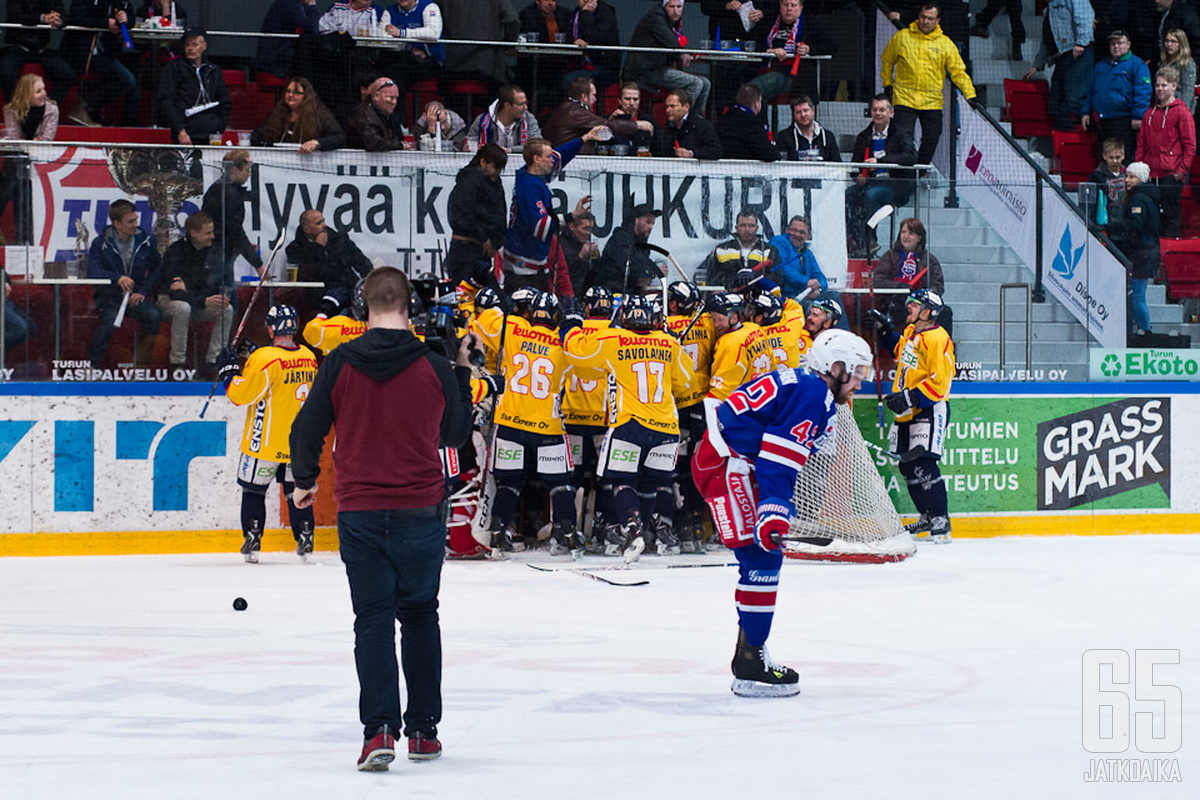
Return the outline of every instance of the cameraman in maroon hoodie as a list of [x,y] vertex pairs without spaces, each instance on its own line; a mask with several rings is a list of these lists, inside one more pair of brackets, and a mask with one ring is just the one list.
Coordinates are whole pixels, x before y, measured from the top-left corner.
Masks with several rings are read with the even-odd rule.
[[327,356],[292,427],[290,439],[297,508],[312,504],[323,443],[331,425],[336,425],[335,484],[341,559],[345,563],[355,618],[355,657],[360,686],[360,715],[364,728],[364,746],[357,767],[365,771],[385,770],[395,757],[395,740],[402,731],[394,620],[400,622],[402,663],[409,703],[403,721],[410,760],[429,760],[441,754],[436,728],[441,716],[441,647],[437,597],[445,547],[447,502],[439,446],[460,447],[471,433],[471,411],[469,353],[475,337],[464,337],[453,366],[416,337],[408,328],[412,288],[406,275],[394,267],[380,267],[370,272],[356,296],[356,317],[368,319],[364,335],[339,346]]

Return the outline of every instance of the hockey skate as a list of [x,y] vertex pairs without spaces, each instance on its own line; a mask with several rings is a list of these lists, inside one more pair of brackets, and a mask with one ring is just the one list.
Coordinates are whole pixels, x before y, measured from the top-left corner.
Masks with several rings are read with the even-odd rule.
[[304,563],[308,563],[314,547],[314,531],[306,525],[298,535],[296,553]]
[[655,514],[653,520],[656,548],[658,555],[662,556],[679,554],[681,550],[680,538],[676,533],[670,520]]
[[629,521],[622,526],[620,530],[623,536],[624,547],[622,553],[625,563],[632,564],[639,559],[646,546],[645,538],[643,536],[639,515],[635,514]]
[[408,739],[408,759],[415,761],[428,761],[440,757],[442,750],[440,742],[436,737],[417,732]]
[[512,529],[507,527],[501,530],[494,530],[492,533],[492,540],[491,549],[495,552],[505,553],[514,552],[521,552],[525,550],[524,542],[518,537]]
[[752,647],[747,644],[744,632],[740,629],[734,658],[731,665],[734,678],[731,685],[732,692],[736,695],[746,697],[789,697],[799,694],[798,674],[791,668],[773,663],[765,646],[759,647]]
[[937,516],[930,519],[930,527],[926,541],[937,544],[947,544],[951,542],[951,525],[948,516]]
[[573,525],[564,525],[556,523],[552,526],[549,551],[551,556],[561,556],[569,553],[577,559],[582,556],[583,552],[582,538]]
[[357,764],[358,771],[386,771],[389,765],[395,758],[395,736],[385,727],[381,727],[375,736],[364,742],[364,747]]
[[915,536],[929,531],[931,524],[930,518],[922,512],[917,520],[904,526],[907,532]]
[[246,563],[258,563],[262,534],[261,530],[254,529],[244,533],[244,541],[240,551],[243,555]]

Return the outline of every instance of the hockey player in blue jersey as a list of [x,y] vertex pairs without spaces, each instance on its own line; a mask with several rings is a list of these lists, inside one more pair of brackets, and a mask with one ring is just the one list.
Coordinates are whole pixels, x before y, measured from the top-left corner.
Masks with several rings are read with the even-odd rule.
[[792,696],[800,692],[796,671],[772,662],[765,646],[772,621],[782,557],[781,545],[795,511],[793,498],[798,475],[811,455],[834,440],[838,404],[847,403],[864,381],[871,378],[872,353],[865,340],[847,331],[833,328],[819,335],[808,353],[808,369],[781,368],[742,385],[723,401],[706,400],[708,427],[693,456],[693,477],[711,512],[715,531],[738,558],[740,576],[735,595],[739,621],[739,634],[733,664],[732,692],[742,696]]

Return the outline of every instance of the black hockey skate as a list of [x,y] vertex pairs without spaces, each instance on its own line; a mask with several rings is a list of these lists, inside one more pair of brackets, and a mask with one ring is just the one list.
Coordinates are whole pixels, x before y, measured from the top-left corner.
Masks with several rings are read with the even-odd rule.
[[765,645],[759,648],[747,645],[744,632],[739,628],[739,633],[736,651],[732,664],[733,680],[730,688],[735,695],[746,697],[789,697],[799,694],[798,675],[792,668],[772,663]]
[[922,512],[917,520],[904,526],[907,532],[915,536],[919,534],[929,532],[931,525],[930,518]]
[[309,557],[312,554],[314,545],[314,531],[306,523],[297,536],[297,542],[296,553],[304,563],[308,563]]
[[948,516],[936,516],[930,519],[930,528],[928,534],[928,541],[937,544],[947,544],[951,542],[951,525]]
[[258,557],[261,545],[262,531],[257,529],[253,529],[244,533],[244,541],[240,551],[243,555],[246,563],[258,563]]
[[621,543],[621,553],[626,564],[632,564],[639,559],[646,546],[645,538],[643,536],[640,516],[635,512],[629,521],[620,526],[618,533]]
[[658,555],[678,555],[681,551],[680,538],[675,531],[671,520],[655,514],[653,518],[653,526],[656,543],[656,548]]
[[500,553],[519,552],[524,551],[525,547],[524,543],[511,529],[507,528],[499,530],[493,530],[491,538],[491,548],[494,553]]
[[582,538],[573,524],[563,524],[555,523],[551,528],[550,556],[558,556],[570,553],[577,559],[583,555],[583,547]]

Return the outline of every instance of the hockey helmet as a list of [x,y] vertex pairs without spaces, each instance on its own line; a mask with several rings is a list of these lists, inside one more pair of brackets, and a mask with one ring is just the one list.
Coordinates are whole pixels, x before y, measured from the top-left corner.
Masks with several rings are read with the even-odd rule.
[[842,304],[837,300],[829,296],[815,299],[809,307],[821,309],[826,315],[829,320],[831,325],[836,325],[843,315],[843,309]]
[[364,286],[366,278],[364,277],[357,282],[353,290],[351,301],[351,312],[354,318],[359,321],[366,322],[368,315],[368,309],[364,291]]
[[535,325],[552,328],[557,328],[561,319],[561,314],[559,302],[557,296],[549,292],[538,292],[531,304],[529,320]]
[[514,290],[510,296],[511,302],[511,312],[519,316],[528,318],[533,303],[540,293],[537,289],[527,286]]
[[496,290],[490,287],[484,287],[475,295],[474,303],[476,314],[492,308],[502,308],[502,301],[500,295]]
[[649,331],[661,326],[661,311],[655,307],[654,300],[650,296],[629,294],[622,303],[622,325],[627,329],[637,331]]
[[847,330],[834,328],[820,332],[807,354],[807,363],[812,370],[822,373],[831,373],[833,365],[838,362],[843,363],[848,373],[857,374],[865,381],[872,378],[872,354],[869,346],[865,340]]
[[582,306],[587,317],[591,318],[608,317],[612,312],[612,293],[607,287],[596,285],[590,287],[583,293]]
[[299,329],[299,316],[295,307],[289,304],[274,304],[268,311],[265,318],[265,323],[273,336],[282,336],[295,335]]
[[695,312],[699,302],[700,296],[698,286],[688,281],[681,280],[669,283],[667,294],[668,302],[674,301],[679,314],[689,315]]
[[761,317],[761,325],[772,325],[780,321],[782,317],[783,304],[779,297],[770,293],[765,292],[757,295],[752,304],[752,314],[756,317]]
[[935,320],[939,317],[944,307],[944,302],[939,294],[927,288],[920,288],[911,292],[906,301],[906,306],[915,303],[930,311],[930,319]]
[[717,314],[730,315],[740,314],[743,308],[743,299],[741,295],[736,293],[716,293],[709,297],[706,302],[706,311]]

